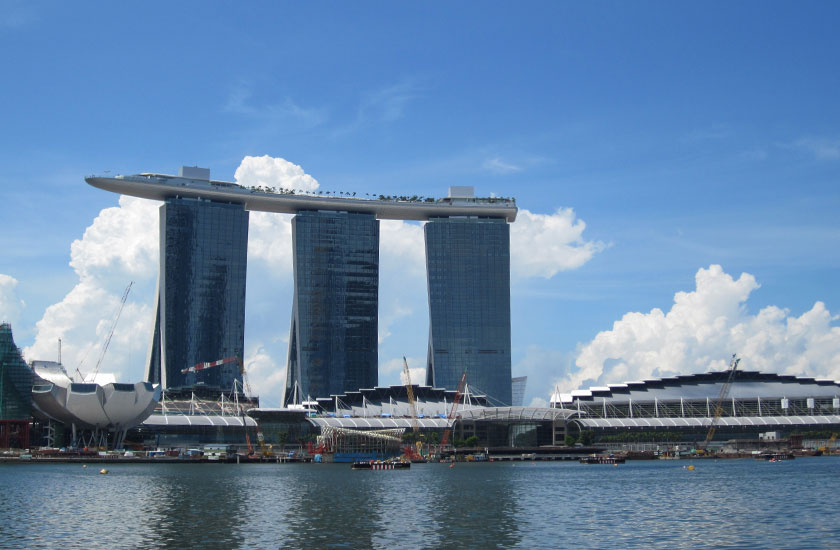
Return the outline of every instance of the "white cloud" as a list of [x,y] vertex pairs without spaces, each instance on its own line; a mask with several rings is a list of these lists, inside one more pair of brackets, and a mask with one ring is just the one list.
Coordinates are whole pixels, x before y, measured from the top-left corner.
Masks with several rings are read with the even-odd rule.
[[249,345],[244,361],[246,377],[251,390],[260,397],[261,406],[268,407],[280,407],[282,403],[282,397],[284,389],[285,375],[285,366],[278,363],[265,348],[261,343]]
[[511,225],[511,270],[513,278],[537,277],[551,278],[559,272],[579,268],[607,246],[603,243],[596,241],[585,241],[582,235],[586,225],[584,221],[576,218],[574,210],[570,208],[558,208],[554,214],[536,214],[524,209],[519,210],[516,221]]
[[[291,215],[287,215],[262,212],[250,212],[248,254],[250,260],[261,260],[266,262],[279,277],[291,277],[292,267]],[[317,180],[305,172],[301,167],[282,158],[266,156],[245,156],[235,172],[235,178],[238,183],[245,186],[258,186],[299,190],[311,192],[319,188]]]
[[499,157],[493,157],[495,158],[488,159],[483,162],[482,167],[484,169],[497,174],[504,174],[515,173],[521,171],[520,167],[513,164],[504,162]]
[[146,353],[153,324],[152,286],[158,267],[158,203],[122,196],[117,207],[104,209],[86,230],[82,239],[71,243],[71,264],[80,280],[61,301],[47,308],[42,318],[37,323],[34,343],[24,350],[27,360],[56,358],[58,338],[62,338],[62,360],[71,372],[78,368],[85,374],[93,372],[119,305],[121,296],[129,281],[138,280],[123,310],[109,348],[99,372],[114,372],[122,380],[138,380],[144,378]]
[[234,176],[238,183],[245,186],[259,186],[308,191],[318,190],[319,184],[315,178],[305,172],[300,166],[281,158],[265,155],[260,157],[250,156],[245,156],[236,170]]
[[[383,386],[390,385],[404,385],[406,382],[404,371],[404,366],[403,357],[397,357],[388,360],[380,364],[380,379],[379,384]],[[409,374],[413,385],[420,385],[425,384],[426,369],[425,368],[425,357],[418,357],[408,356],[406,360],[409,366]]]
[[798,140],[793,144],[796,148],[804,150],[810,153],[816,158],[820,160],[836,160],[840,159],[840,140],[823,138],[803,138]]
[[576,362],[578,369],[563,378],[560,387],[563,392],[581,387],[584,382],[600,384],[725,369],[732,352],[742,358],[742,369],[840,379],[840,328],[830,324],[838,318],[831,315],[822,302],[816,302],[811,309],[798,317],[790,315],[789,311],[775,306],[767,306],[753,316],[746,310],[746,303],[752,291],[760,287],[754,277],[746,272],[736,279],[724,272],[720,265],[712,265],[707,269],[700,269],[696,275],[696,290],[689,292],[676,292],[671,310],[666,313],[657,308],[648,313],[630,312],[614,323],[612,330],[602,332],[582,348]]
[[291,215],[269,213],[265,212],[250,212],[249,217],[248,261],[260,260],[266,262],[272,271],[280,278],[291,277],[293,266],[291,228]]
[[87,228],[81,240],[75,240],[71,245],[71,266],[81,278],[103,276],[111,276],[116,272],[135,277],[151,277],[157,272],[159,243],[158,236],[158,212],[160,204],[156,202],[128,196],[120,196],[119,206],[102,210],[91,226]]
[[262,125],[273,129],[286,128],[290,125],[297,125],[307,128],[318,126],[327,120],[327,113],[325,109],[319,108],[304,107],[287,97],[279,101],[265,103],[257,101],[253,96],[253,85],[246,81],[239,81],[232,86],[225,104],[221,109],[225,112],[241,115],[257,121]]
[[546,408],[550,405],[546,399],[538,397],[534,397],[527,406],[535,408]]
[[16,293],[16,288],[18,281],[14,278],[4,274],[0,274],[0,322],[7,322],[13,325],[17,322],[26,304],[19,299]]

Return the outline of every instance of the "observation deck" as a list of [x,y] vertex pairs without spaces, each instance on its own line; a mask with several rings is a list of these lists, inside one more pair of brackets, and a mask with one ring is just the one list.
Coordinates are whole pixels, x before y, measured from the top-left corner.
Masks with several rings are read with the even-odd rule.
[[509,223],[515,221],[517,210],[514,199],[504,198],[479,198],[468,196],[452,196],[439,199],[427,198],[423,200],[401,197],[356,198],[352,196],[330,197],[307,192],[259,187],[245,187],[235,183],[229,182],[152,173],[144,173],[135,175],[100,176],[94,175],[84,178],[92,186],[116,193],[160,201],[178,197],[199,199],[243,205],[246,210],[293,214],[305,210],[338,211],[375,214],[378,219],[411,220],[425,221],[435,217],[480,217],[503,218]]

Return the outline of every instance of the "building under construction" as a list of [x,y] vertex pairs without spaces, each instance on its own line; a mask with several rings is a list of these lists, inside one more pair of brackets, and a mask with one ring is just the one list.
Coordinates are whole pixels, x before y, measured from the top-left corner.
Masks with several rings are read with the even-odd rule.
[[11,325],[3,322],[0,326],[0,448],[29,448],[29,431],[32,397],[31,393],[32,381],[32,372],[24,361],[21,353],[15,344],[12,333]]

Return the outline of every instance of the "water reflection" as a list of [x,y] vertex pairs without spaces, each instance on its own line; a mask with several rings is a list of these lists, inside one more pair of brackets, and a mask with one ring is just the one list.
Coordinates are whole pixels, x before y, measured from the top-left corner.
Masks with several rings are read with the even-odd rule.
[[831,547],[840,535],[833,503],[840,488],[840,457],[771,464],[752,460],[698,461],[694,472],[683,469],[687,461],[635,462],[618,467],[552,463],[442,464],[414,465],[409,471],[351,471],[349,465],[113,465],[109,476],[98,475],[98,466],[84,469],[77,465],[0,465],[0,548],[96,548],[100,547],[163,548],[450,548],[619,547],[680,548]]

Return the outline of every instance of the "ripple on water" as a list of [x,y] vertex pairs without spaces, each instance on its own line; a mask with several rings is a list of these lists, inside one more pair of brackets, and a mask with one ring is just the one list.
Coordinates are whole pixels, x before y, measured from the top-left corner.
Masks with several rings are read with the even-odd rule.
[[161,548],[399,548],[501,548],[576,547],[695,548],[699,546],[738,548],[833,548],[840,535],[840,526],[836,521],[835,500],[840,488],[840,457],[825,457],[772,464],[750,460],[698,461],[694,472],[684,469],[688,461],[630,462],[618,467],[564,463],[526,463],[460,464],[453,468],[438,464],[414,465],[410,471],[351,471],[348,465],[113,465],[108,476],[74,465],[0,465],[0,519],[0,548],[98,548],[102,547]]

